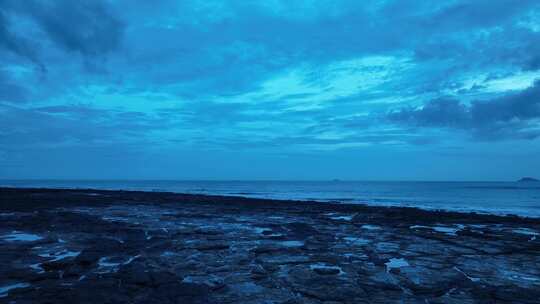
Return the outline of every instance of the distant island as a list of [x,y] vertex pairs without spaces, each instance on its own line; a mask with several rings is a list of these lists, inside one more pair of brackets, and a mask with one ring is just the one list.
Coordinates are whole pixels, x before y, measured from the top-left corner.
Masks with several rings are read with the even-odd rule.
[[529,177],[524,177],[520,179],[519,178],[518,182],[540,182],[540,180],[535,178]]

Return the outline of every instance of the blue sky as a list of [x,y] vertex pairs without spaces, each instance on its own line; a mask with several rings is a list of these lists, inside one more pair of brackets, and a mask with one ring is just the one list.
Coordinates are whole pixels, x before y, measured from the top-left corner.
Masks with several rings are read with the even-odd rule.
[[408,0],[258,1],[124,1],[27,1],[5,0],[0,2],[0,178],[122,178],[145,179],[311,179],[426,180],[511,180],[540,172],[540,2],[527,0],[425,1]]

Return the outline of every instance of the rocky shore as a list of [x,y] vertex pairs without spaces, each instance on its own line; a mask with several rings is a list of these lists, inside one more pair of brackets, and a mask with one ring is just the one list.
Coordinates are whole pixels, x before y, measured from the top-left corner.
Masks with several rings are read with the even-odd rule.
[[394,208],[307,202],[282,201],[152,192],[0,188],[0,303],[350,303],[540,303],[540,219],[429,211],[410,208]]

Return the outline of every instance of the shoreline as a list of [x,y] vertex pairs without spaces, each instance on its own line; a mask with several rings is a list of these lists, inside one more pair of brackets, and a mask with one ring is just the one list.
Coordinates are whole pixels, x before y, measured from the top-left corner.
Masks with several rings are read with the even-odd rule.
[[47,303],[52,300],[56,303],[266,303],[270,300],[281,304],[381,303],[536,303],[540,295],[540,219],[427,210],[408,207],[392,207],[258,199],[239,197],[198,195],[163,192],[20,188],[0,188],[0,302]]
[[[185,201],[186,199],[190,202],[217,204],[225,202],[233,204],[237,202],[241,204],[250,203],[257,205],[260,203],[287,204],[316,206],[325,209],[356,210],[365,212],[370,209],[375,212],[382,211],[394,212],[399,211],[403,211],[407,213],[438,214],[439,216],[446,215],[452,218],[463,216],[486,219],[491,218],[505,221],[509,219],[513,221],[518,220],[528,222],[540,223],[540,217],[529,216],[525,216],[518,214],[502,214],[486,212],[479,210],[461,210],[441,209],[417,206],[381,205],[366,203],[355,203],[342,202],[335,200],[328,201],[318,200],[305,200],[283,199],[259,198],[240,195],[220,195],[189,193],[155,190],[128,190],[85,188],[58,188],[36,187],[0,187],[0,196],[8,194],[26,194],[36,192],[52,194],[64,194],[67,192],[71,193],[86,194],[90,193],[103,194],[116,196],[119,194],[131,194],[139,196],[161,200],[165,197],[168,199],[175,199],[181,201]],[[100,203],[112,202],[109,197],[103,200],[92,200],[96,203]],[[11,207],[0,205],[0,210]],[[40,203],[50,204],[50,202],[46,202],[40,201]],[[33,208],[37,206],[27,206],[26,208]],[[14,208],[25,208],[21,205]],[[205,200],[213,200],[209,203]]]

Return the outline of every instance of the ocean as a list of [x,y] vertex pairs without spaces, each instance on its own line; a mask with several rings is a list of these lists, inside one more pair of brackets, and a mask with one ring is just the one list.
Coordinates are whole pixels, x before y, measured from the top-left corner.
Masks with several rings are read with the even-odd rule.
[[224,195],[242,196],[256,198],[311,200],[354,204],[358,203],[383,206],[406,206],[432,209],[499,214],[511,214],[528,217],[540,217],[540,183],[536,182],[385,182],[363,181],[200,181],[116,180],[0,180],[0,186],[18,187],[85,188],[117,190],[167,191],[182,193]]

